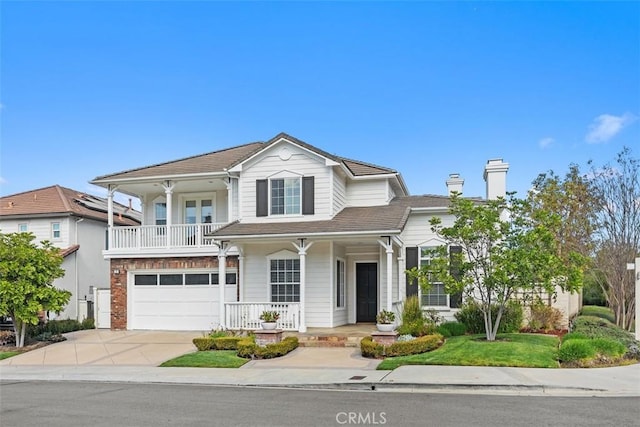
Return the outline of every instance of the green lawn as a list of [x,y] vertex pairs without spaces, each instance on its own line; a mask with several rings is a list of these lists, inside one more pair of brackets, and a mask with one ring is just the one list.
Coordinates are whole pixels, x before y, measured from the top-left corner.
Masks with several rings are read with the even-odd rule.
[[445,344],[435,351],[409,356],[404,356],[385,359],[377,368],[381,370],[387,370],[394,369],[402,365],[443,365],[476,366],[527,367],[558,368],[557,356],[559,340],[556,336],[512,333],[514,334],[499,334],[496,342],[488,342],[484,339],[484,335],[469,335],[448,338]]
[[613,312],[610,308],[606,307],[596,306],[583,306],[580,312],[580,315],[591,316],[599,317],[607,320],[615,324],[615,316]]
[[6,359],[14,356],[18,354],[20,354],[20,352],[16,351],[3,351],[1,352],[0,353],[0,360]]
[[200,351],[183,355],[165,362],[160,365],[162,367],[197,367],[220,368],[237,368],[248,362],[248,359],[241,358],[236,355],[237,351],[233,350],[220,350],[218,351]]

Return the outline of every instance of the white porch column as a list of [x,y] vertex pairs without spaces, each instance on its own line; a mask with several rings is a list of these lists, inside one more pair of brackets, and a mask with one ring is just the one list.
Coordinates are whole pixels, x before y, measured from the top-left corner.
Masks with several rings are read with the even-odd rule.
[[229,248],[229,242],[222,241],[217,244],[219,248],[218,259],[218,272],[219,280],[218,278],[219,294],[219,322],[220,328],[224,329],[226,321],[225,310],[225,299],[226,277],[226,260],[227,252]]
[[239,253],[238,260],[238,277],[237,284],[240,288],[238,294],[239,298],[239,302],[244,302],[244,252],[243,247],[238,245],[237,248]]
[[308,249],[312,246],[313,242],[306,244],[305,239],[299,239],[299,245],[292,241],[292,243],[297,250],[300,258],[300,313],[299,332],[303,333],[307,331],[306,322],[306,306],[305,302],[306,288],[306,257]]
[[166,242],[167,248],[171,248],[172,222],[172,195],[175,185],[176,184],[169,180],[167,180],[163,183],[163,187],[165,191],[166,201],[167,214],[166,223],[167,232],[166,236],[167,236]]
[[228,176],[228,181],[225,182],[226,187],[227,191],[227,222],[229,223],[233,222],[232,215],[233,202],[232,204],[233,197],[233,193],[232,178]]
[[382,237],[387,241],[382,240],[378,240],[379,244],[386,250],[386,276],[387,281],[386,286],[386,310],[391,311],[392,309],[392,295],[393,273],[393,246],[390,235]]
[[108,249],[112,247],[113,243],[112,244],[113,234],[113,227],[114,223],[113,218],[113,198],[114,194],[118,186],[108,185],[107,201],[108,213],[107,211],[108,217]]
[[402,249],[400,247],[400,253],[401,255],[397,258],[398,266],[398,298],[399,301],[403,301],[406,297],[406,276],[405,272],[406,268],[406,261],[402,253]]

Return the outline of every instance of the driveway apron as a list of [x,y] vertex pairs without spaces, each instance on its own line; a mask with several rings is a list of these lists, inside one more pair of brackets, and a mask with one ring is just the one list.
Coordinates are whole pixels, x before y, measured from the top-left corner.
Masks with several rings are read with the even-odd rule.
[[192,343],[192,339],[203,334],[198,331],[183,332],[171,331],[115,331],[94,329],[74,332],[65,335],[66,341],[53,344],[37,349],[0,361],[0,366],[7,365],[75,366],[84,365],[119,365],[156,366],[167,360],[196,350]]

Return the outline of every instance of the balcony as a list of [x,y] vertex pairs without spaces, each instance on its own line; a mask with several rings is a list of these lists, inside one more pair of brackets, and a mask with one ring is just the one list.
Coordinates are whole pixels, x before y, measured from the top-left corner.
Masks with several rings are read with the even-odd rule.
[[210,254],[218,250],[212,240],[204,237],[227,224],[225,223],[200,223],[196,224],[152,225],[112,227],[109,231],[107,250],[103,253],[107,256],[158,254],[168,255],[173,253],[178,254]]

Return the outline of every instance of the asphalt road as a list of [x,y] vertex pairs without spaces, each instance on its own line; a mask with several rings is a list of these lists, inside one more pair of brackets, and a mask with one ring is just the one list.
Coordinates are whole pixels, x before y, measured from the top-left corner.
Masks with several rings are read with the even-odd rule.
[[109,426],[338,426],[345,425],[431,426],[637,426],[640,418],[640,398],[579,397],[575,398],[466,395],[364,391],[333,391],[286,389],[269,389],[189,385],[68,382],[1,382],[0,387],[0,423],[2,427],[43,425],[50,426]]

